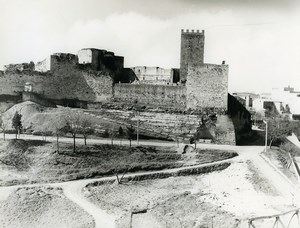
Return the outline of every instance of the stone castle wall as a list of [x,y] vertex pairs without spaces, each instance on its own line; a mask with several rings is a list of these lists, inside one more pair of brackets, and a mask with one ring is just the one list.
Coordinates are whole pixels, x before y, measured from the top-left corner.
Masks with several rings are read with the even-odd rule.
[[120,101],[132,103],[137,103],[152,106],[171,107],[181,109],[185,109],[186,103],[186,90],[185,86],[158,85],[144,84],[133,84],[122,83],[114,85],[114,98],[116,101]]
[[214,107],[215,108],[227,110],[228,90],[228,65],[203,64],[194,66],[190,65],[188,69],[188,73],[186,85],[187,97],[187,108],[195,109],[208,108]]
[[88,71],[82,70],[75,64],[76,60],[74,56],[70,55],[51,55],[51,71],[44,73],[33,71],[23,70],[25,71],[15,70],[9,70],[0,73],[0,94],[16,96],[23,92],[25,84],[29,82],[32,86],[33,90],[32,92],[43,95],[46,98],[53,100],[59,100],[63,99],[76,100],[91,102],[104,101],[112,98],[113,79],[109,72],[105,71]]

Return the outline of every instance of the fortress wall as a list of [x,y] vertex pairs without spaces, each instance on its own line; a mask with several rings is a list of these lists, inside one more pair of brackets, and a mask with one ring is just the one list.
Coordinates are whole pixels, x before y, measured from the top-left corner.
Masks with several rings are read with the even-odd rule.
[[218,118],[216,123],[215,138],[215,143],[220,144],[232,145],[236,145],[235,129],[234,124],[231,118],[227,115],[218,115]]
[[95,73],[87,72],[82,72],[86,83],[94,93],[94,100],[92,101],[97,102],[106,101],[111,99],[113,95],[113,80],[109,73],[105,72],[99,72]]
[[193,66],[189,66],[187,80],[186,84],[187,90],[187,108],[195,109],[200,108],[210,108],[212,107],[227,110],[228,90],[228,65],[203,64],[204,65]]
[[164,106],[177,108],[181,109],[185,109],[186,103],[186,88],[183,86],[173,86],[161,85],[139,84],[133,84],[121,83],[119,84],[115,84],[114,89],[114,98],[119,101],[134,103],[140,103],[145,105],[156,106],[160,106],[164,107]]
[[47,98],[56,100],[63,99],[73,99],[93,102],[106,100],[111,98],[112,94],[113,81],[111,76],[106,72],[99,72],[95,73],[82,71],[74,65],[69,62],[65,64],[62,62],[56,61],[55,65],[51,67],[55,70],[44,73],[41,73],[33,71],[25,71],[21,72],[13,71],[8,71],[0,74],[0,94],[11,95],[17,95],[23,92],[26,81],[32,84],[33,92],[42,95]]
[[5,72],[4,74],[0,76],[0,94],[3,95],[17,95],[21,93],[24,89],[25,84],[26,82],[30,82],[33,86],[35,92],[42,93],[50,93],[52,86],[51,84],[47,85],[51,80],[48,78],[54,76],[50,74],[45,75],[37,74],[33,72]]

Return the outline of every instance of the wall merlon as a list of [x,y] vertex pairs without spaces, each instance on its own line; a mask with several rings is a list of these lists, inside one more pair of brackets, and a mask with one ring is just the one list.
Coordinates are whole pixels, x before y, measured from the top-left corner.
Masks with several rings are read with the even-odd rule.
[[203,35],[204,35],[204,30],[201,30],[201,33],[199,29],[195,30],[193,29],[190,31],[189,29],[183,30],[185,29],[181,29],[181,34],[191,34],[200,35],[198,34]]
[[77,56],[73,54],[69,53],[55,53],[51,55],[52,58],[56,58],[59,61],[73,61],[77,59]]

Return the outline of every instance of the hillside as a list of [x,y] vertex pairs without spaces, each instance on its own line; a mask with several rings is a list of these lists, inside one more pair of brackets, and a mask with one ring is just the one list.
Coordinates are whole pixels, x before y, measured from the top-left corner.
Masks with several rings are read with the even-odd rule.
[[109,176],[126,172],[131,172],[155,170],[159,170],[193,165],[220,160],[236,156],[236,153],[230,152],[204,150],[195,152],[188,156],[177,152],[175,148],[169,147],[148,147],[146,146],[134,147],[115,145],[78,145],[74,154],[72,144],[66,143],[60,143],[60,151],[57,151],[56,144],[48,142],[35,140],[10,140],[5,142],[1,142],[0,153],[0,166],[3,171],[1,174],[0,185],[8,185],[24,183],[35,183],[58,182],[95,177]]

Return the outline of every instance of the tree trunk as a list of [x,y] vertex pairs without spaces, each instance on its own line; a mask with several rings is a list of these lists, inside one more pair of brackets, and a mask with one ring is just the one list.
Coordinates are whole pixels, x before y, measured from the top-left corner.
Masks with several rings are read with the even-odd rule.
[[59,154],[59,137],[57,133],[56,138],[57,136],[56,141],[57,147],[57,151]]
[[272,144],[273,140],[273,139],[270,140],[270,144],[269,148],[271,149]]
[[111,137],[111,145],[113,145],[113,137]]
[[129,139],[130,143],[130,148],[131,146],[131,139]]
[[3,138],[5,142],[5,130],[3,130]]
[[16,130],[16,136],[15,134],[16,138],[17,140],[18,132],[16,128]]
[[18,138],[20,138],[20,129],[18,129]]
[[73,151],[75,154],[76,150],[76,144],[75,146],[76,142],[76,136],[74,133],[73,138]]
[[85,134],[84,137],[84,141],[85,147],[87,145],[86,138],[87,138]]

